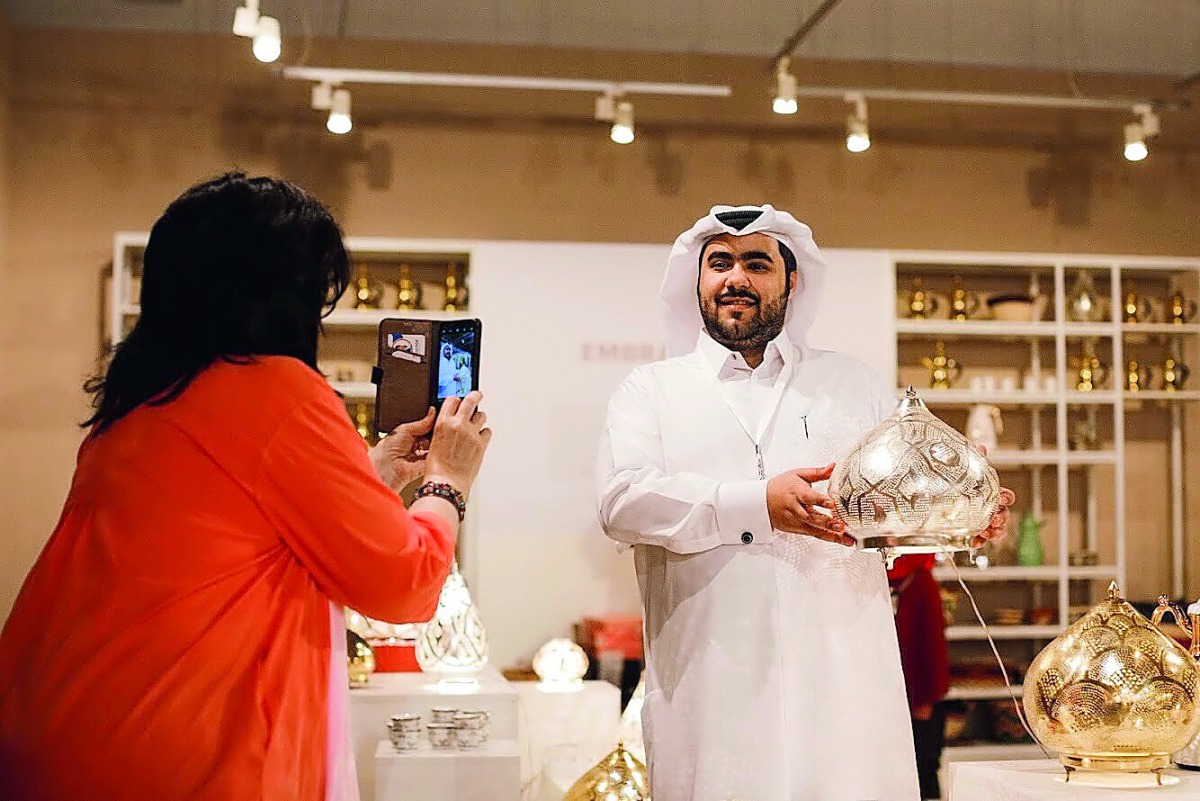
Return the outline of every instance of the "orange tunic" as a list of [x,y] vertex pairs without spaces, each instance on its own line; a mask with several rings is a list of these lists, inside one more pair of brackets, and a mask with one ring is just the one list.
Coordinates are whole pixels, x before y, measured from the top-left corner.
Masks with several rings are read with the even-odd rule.
[[331,647],[344,651],[344,642],[331,642],[330,600],[386,622],[416,621],[431,618],[453,555],[453,534],[438,517],[411,513],[378,478],[340,400],[319,375],[294,358],[263,357],[248,365],[215,364],[169,405],[140,407],[99,436],[86,438],[60,522],[26,581],[0,637],[0,799],[320,799],[325,798],[327,713]]

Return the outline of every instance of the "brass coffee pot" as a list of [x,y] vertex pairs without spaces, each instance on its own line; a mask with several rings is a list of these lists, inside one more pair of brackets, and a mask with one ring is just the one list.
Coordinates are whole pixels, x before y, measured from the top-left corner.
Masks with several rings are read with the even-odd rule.
[[1176,340],[1172,344],[1161,368],[1162,388],[1167,391],[1178,391],[1183,389],[1190,373],[1189,369],[1182,359],[1180,343]]
[[410,267],[406,264],[402,264],[400,268],[400,275],[398,284],[397,303],[397,309],[408,310],[416,309],[420,306],[421,292],[420,286],[413,280]]
[[1170,302],[1170,319],[1173,324],[1183,324],[1187,323],[1192,319],[1196,312],[1197,306],[1196,302],[1187,300],[1184,296],[1181,291],[1177,291],[1172,294]]
[[935,355],[931,357],[923,357],[921,362],[930,372],[930,389],[949,389],[957,378],[961,375],[962,367],[955,359],[946,355],[944,341],[938,340],[935,346]]
[[[1152,620],[1148,620],[1122,597],[1116,581],[1110,585],[1107,598],[1066,629],[1035,658],[1024,679],[1023,704],[1030,726],[1040,742],[1056,751],[1069,776],[1074,770],[1135,772],[1150,771],[1158,773],[1171,764],[1173,754],[1188,746],[1200,730],[1200,709],[1197,705],[1200,683],[1200,614],[1188,616],[1161,596]],[[1167,613],[1173,614],[1190,637],[1191,653],[1157,627]]]
[[1132,285],[1127,284],[1124,292],[1122,307],[1123,321],[1127,323],[1141,323],[1149,321],[1153,310],[1150,300],[1137,294]]
[[1090,338],[1083,341],[1083,351],[1081,357],[1071,359],[1071,365],[1076,371],[1076,378],[1075,389],[1082,392],[1086,392],[1098,389],[1102,386],[1107,376],[1107,366],[1096,356],[1094,340]]
[[1150,370],[1136,359],[1131,359],[1128,363],[1126,369],[1126,392],[1135,393],[1148,388],[1151,379]]
[[357,271],[354,290],[355,294],[354,308],[359,309],[367,308],[372,309],[378,308],[382,294],[382,289],[379,284],[371,279],[366,266],[361,266]]
[[965,321],[972,318],[980,307],[979,298],[964,288],[961,276],[954,276],[952,282],[952,291],[950,303],[950,318],[957,321]]
[[923,287],[923,283],[921,277],[914,277],[912,281],[907,301],[907,315],[909,319],[924,320],[936,314],[939,304],[938,299],[927,292]]

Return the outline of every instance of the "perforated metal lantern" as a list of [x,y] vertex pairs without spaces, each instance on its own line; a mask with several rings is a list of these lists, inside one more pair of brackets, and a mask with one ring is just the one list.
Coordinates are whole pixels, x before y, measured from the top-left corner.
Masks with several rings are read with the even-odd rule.
[[831,477],[829,493],[835,503],[835,513],[865,550],[878,550],[888,559],[907,553],[949,552],[970,549],[973,536],[986,530],[999,507],[1000,496],[998,476],[981,453],[961,434],[935,416],[910,386],[894,413],[864,437],[836,467]]
[[618,746],[578,780],[564,796],[564,801],[650,801],[649,787],[645,765],[625,748],[622,742]]
[[1158,771],[1170,765],[1172,753],[1185,748],[1200,729],[1200,712],[1196,704],[1200,681],[1196,658],[1123,599],[1114,581],[1106,598],[1068,628],[1036,657],[1024,678],[1024,708],[1032,730],[1043,743],[1059,753],[1059,759],[1068,770],[1117,771]]

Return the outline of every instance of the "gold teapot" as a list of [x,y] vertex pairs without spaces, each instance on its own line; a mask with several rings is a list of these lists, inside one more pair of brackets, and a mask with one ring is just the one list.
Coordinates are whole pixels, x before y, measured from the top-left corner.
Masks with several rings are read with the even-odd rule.
[[928,319],[936,314],[940,304],[938,299],[923,288],[923,282],[919,276],[912,279],[911,287],[906,304],[908,319],[921,320]]
[[1073,358],[1069,361],[1076,372],[1075,390],[1083,392],[1099,389],[1104,383],[1108,374],[1108,368],[1096,355],[1094,338],[1084,339],[1082,355],[1077,358]]
[[1126,391],[1132,393],[1139,392],[1149,387],[1151,376],[1149,368],[1142,364],[1136,359],[1130,359],[1126,368]]
[[1176,340],[1172,344],[1160,370],[1161,371],[1162,387],[1165,391],[1178,391],[1183,389],[1190,373],[1189,369],[1182,359],[1180,343]]
[[1128,323],[1144,323],[1150,321],[1153,311],[1153,307],[1149,299],[1138,294],[1131,284],[1126,284],[1125,291],[1123,295],[1122,308],[1123,322]]
[[981,453],[961,434],[935,416],[910,386],[893,414],[859,441],[844,458],[839,459],[830,479],[829,493],[834,502],[834,513],[864,550],[878,550],[887,562],[904,553],[931,553],[970,550],[974,535],[986,530],[1000,503],[998,475]]
[[930,372],[930,389],[949,389],[962,373],[962,367],[955,359],[946,355],[944,342],[937,340],[935,347],[935,355],[931,357],[923,357],[921,362]]
[[[1056,751],[1069,776],[1074,770],[1131,772],[1160,771],[1170,765],[1174,753],[1186,747],[1200,731],[1200,708],[1196,707],[1200,686],[1200,614],[1188,616],[1161,596],[1152,620],[1148,620],[1123,598],[1114,580],[1105,599],[1065,630],[1035,658],[1024,679],[1023,706],[1032,730],[1044,745]],[[1169,612],[1190,636],[1191,654],[1157,626]]]
[[397,308],[403,310],[412,310],[420,307],[421,293],[421,287],[413,280],[409,264],[401,264],[397,295]]
[[351,687],[364,687],[368,684],[376,666],[374,651],[362,636],[347,628],[347,662],[349,683]]
[[1175,324],[1184,324],[1190,322],[1194,316],[1197,309],[1196,302],[1187,300],[1181,291],[1175,291],[1172,295],[1169,303],[1170,321]]
[[962,284],[962,277],[954,276],[952,282],[952,292],[950,302],[950,318],[957,321],[965,321],[974,317],[981,305],[977,296],[965,289]]
[[354,287],[354,309],[372,309],[379,308],[382,292],[382,288],[379,283],[372,280],[365,266],[360,266],[357,272]]

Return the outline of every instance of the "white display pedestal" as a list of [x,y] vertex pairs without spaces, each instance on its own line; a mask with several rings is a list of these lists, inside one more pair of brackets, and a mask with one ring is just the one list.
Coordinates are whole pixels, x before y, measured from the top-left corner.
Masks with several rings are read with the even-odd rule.
[[520,761],[517,744],[514,740],[494,741],[479,749],[471,750],[432,751],[425,742],[418,751],[397,753],[387,741],[379,743],[374,754],[374,798],[378,801],[521,801]]
[[594,760],[586,762],[573,760],[551,761],[545,765],[541,774],[538,779],[537,790],[534,801],[562,801],[565,795],[580,777],[590,770],[603,755]]
[[[1076,783],[1076,778],[1086,778],[1078,771],[1070,783],[1063,783],[1065,772],[1059,762],[1044,759],[998,762],[958,762],[950,764],[949,801],[1129,801],[1131,791],[1127,789],[1108,789]],[[1165,774],[1179,779],[1178,784],[1154,788],[1136,793],[1136,797],[1148,801],[1178,801],[1182,799],[1200,799],[1200,773],[1181,770],[1170,770]]]
[[[424,727],[431,721],[431,708],[442,707],[487,711],[491,717],[491,742],[498,746],[505,741],[511,741],[515,760],[518,735],[518,693],[494,668],[488,667],[478,676],[478,684],[467,692],[456,686],[453,691],[438,684],[437,680],[425,673],[383,673],[372,675],[369,687],[350,690],[351,730],[361,797],[363,801],[384,801],[385,797],[375,793],[375,756],[381,742],[387,746],[388,753],[394,753],[387,741],[387,723],[392,716],[403,714],[419,714],[422,718],[422,739],[426,744]],[[435,755],[442,758],[442,751]],[[472,752],[448,752],[468,754]]]
[[621,696],[619,688],[605,681],[586,681],[579,689],[569,692],[547,691],[534,682],[517,682],[512,685],[517,690],[520,703],[520,732],[523,782],[539,775],[550,762],[566,759],[586,762],[579,776],[615,747],[620,726]]

